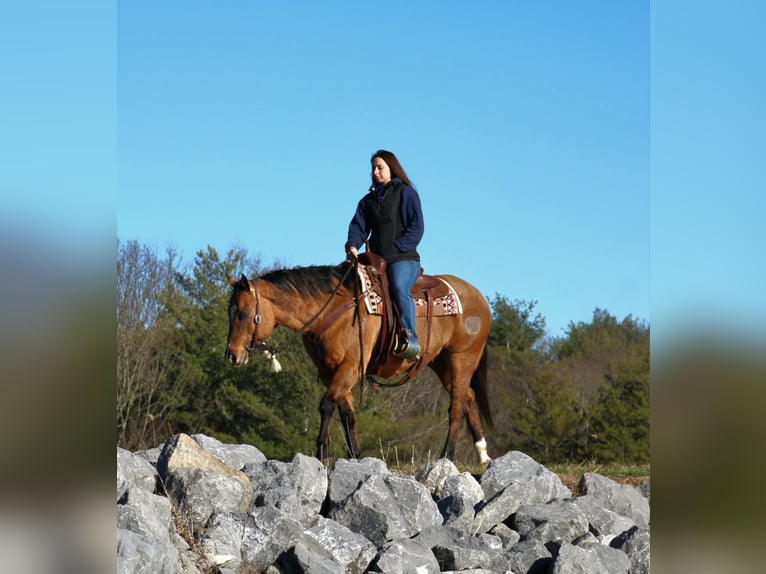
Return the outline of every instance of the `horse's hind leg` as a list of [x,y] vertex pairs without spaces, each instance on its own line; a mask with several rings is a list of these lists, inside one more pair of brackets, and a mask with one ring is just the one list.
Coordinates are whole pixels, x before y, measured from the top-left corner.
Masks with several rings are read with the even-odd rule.
[[482,465],[489,462],[480,414],[474,392],[470,385],[472,371],[459,363],[457,357],[450,357],[444,352],[430,365],[439,377],[446,391],[450,394],[449,423],[447,438],[441,456],[453,461],[461,424],[464,417],[471,432],[476,450]]

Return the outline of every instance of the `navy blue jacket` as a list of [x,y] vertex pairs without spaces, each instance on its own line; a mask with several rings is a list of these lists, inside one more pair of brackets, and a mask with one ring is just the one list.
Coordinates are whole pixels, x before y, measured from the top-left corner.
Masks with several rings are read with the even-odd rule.
[[[346,249],[352,246],[358,249],[366,239],[372,235],[370,249],[384,257],[389,263],[404,259],[420,260],[416,249],[424,234],[424,222],[419,195],[413,188],[405,184],[398,178],[393,178],[390,182],[382,186],[374,184],[369,191],[359,202],[354,215],[349,225]],[[385,204],[390,193],[395,195],[400,188],[399,207],[392,206],[397,214],[397,221],[391,223],[396,229],[381,229],[386,225],[381,223],[374,210]],[[382,236],[388,236],[384,244],[380,244]],[[390,238],[393,233],[392,243]]]

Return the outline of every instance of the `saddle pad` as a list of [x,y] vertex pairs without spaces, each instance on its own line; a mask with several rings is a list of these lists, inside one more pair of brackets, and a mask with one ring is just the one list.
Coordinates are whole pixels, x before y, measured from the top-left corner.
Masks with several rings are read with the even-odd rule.
[[[431,296],[432,316],[446,316],[462,314],[462,305],[457,293],[451,285],[442,279],[438,278],[441,284],[437,290],[438,296]],[[372,277],[366,266],[358,265],[358,273],[363,289],[364,300],[368,314],[382,315],[384,311],[384,304],[383,295],[379,292],[380,287]],[[413,289],[412,294],[414,301],[417,316],[427,316],[426,298],[422,291]]]

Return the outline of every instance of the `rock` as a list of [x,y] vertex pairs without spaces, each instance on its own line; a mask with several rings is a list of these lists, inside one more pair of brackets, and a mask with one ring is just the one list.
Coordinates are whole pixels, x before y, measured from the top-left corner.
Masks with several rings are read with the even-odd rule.
[[384,476],[376,475],[370,476],[350,495],[332,509],[328,517],[369,539],[377,548],[381,548],[390,540],[411,537],[426,527],[442,523],[442,518],[437,506],[424,485],[414,480],[389,474]]
[[592,495],[585,495],[570,499],[572,504],[578,508],[587,516],[591,531],[598,537],[600,542],[608,545],[613,538],[629,529],[635,525],[634,521],[627,517],[619,514],[602,506],[600,502]]
[[563,544],[553,564],[552,574],[595,574],[599,573],[620,574],[628,574],[630,570],[630,561],[626,555],[615,549],[599,544],[593,544],[585,546],[576,546],[569,544]]
[[164,541],[149,537],[129,530],[118,528],[117,535],[117,574],[181,574],[178,551],[169,540]]
[[225,444],[204,435],[173,436],[162,448],[136,452],[117,450],[118,572],[182,573],[187,574],[254,572],[362,573],[367,572],[458,572],[462,574],[626,572],[649,573],[648,482],[636,489],[594,474],[581,478],[584,494],[573,498],[558,477],[523,453],[511,452],[494,460],[479,482],[470,473],[459,473],[452,463],[443,459],[425,465],[413,476],[394,474],[379,459],[337,460],[329,471],[316,459],[299,453],[289,462],[266,460],[254,446]]
[[128,491],[132,489],[142,489],[150,493],[154,492],[156,484],[157,472],[155,468],[146,460],[124,449],[117,448],[117,501],[123,498]]
[[263,569],[275,563],[280,556],[291,548],[304,537],[303,528],[300,522],[290,517],[274,506],[266,506],[255,508],[248,513],[241,532],[242,541],[241,552],[242,562],[256,568]]
[[548,574],[554,562],[553,556],[543,543],[538,540],[523,540],[510,548],[504,555],[508,560],[510,569],[515,573],[536,574]]
[[650,479],[644,479],[640,484],[635,487],[642,495],[648,499],[650,499]]
[[586,516],[577,506],[568,501],[554,501],[547,504],[538,504],[521,507],[515,515],[513,522],[515,530],[519,532],[522,540],[536,540],[542,542],[549,549],[571,542],[589,532],[589,524]]
[[613,540],[609,546],[621,550],[627,554],[631,564],[631,574],[649,574],[650,570],[650,530],[634,526]]
[[374,475],[381,476],[392,474],[382,460],[367,457],[360,460],[337,459],[333,465],[328,475],[328,494],[327,498],[330,508],[344,500],[358,489],[361,484],[369,477]]
[[650,515],[649,500],[645,497],[634,487],[620,483],[596,473],[586,473],[581,478],[577,489],[584,494],[591,495],[595,501],[603,507],[623,516],[630,518],[638,526],[648,526]]
[[471,526],[471,533],[482,532],[488,532],[496,525],[501,523],[517,511],[525,501],[530,498],[528,487],[520,482],[512,482],[489,500],[480,505],[479,510],[475,513],[475,517]]
[[243,512],[249,507],[253,494],[249,478],[241,472],[226,465],[205,451],[188,435],[178,434],[167,441],[158,460],[157,470],[169,497],[175,504],[179,514],[193,533],[203,529],[213,512]]
[[329,552],[325,549],[314,539],[305,537],[297,541],[295,545],[289,549],[280,556],[278,561],[284,572],[299,574],[344,574],[346,571],[343,566],[334,561]]
[[158,540],[165,541],[171,541],[171,532],[175,532],[171,509],[171,502],[165,497],[156,495],[138,487],[126,492],[117,507],[117,527]]
[[485,540],[454,529],[448,526],[434,526],[423,530],[415,536],[414,540],[430,548],[437,560],[442,571],[456,570],[487,569],[496,572],[505,572],[509,566],[508,559],[500,553],[501,544],[498,539],[498,547],[494,548]]
[[443,490],[445,482],[449,477],[460,474],[457,468],[452,461],[446,458],[442,458],[422,466],[414,472],[414,478],[426,486],[429,491],[436,500],[443,498]]
[[507,550],[512,547],[520,541],[520,535],[517,531],[513,530],[504,523],[501,523],[494,526],[488,533],[498,538],[501,542],[503,550]]
[[441,571],[438,561],[429,547],[415,540],[409,539],[403,539],[389,543],[380,551],[373,564],[373,571],[385,574],[403,574],[407,573],[436,574]]
[[215,438],[209,437],[203,434],[196,434],[191,436],[197,444],[203,449],[228,466],[239,471],[247,464],[257,464],[265,462],[267,458],[261,451],[254,446],[250,445],[231,445],[225,444]]
[[235,569],[241,565],[243,534],[248,517],[244,514],[217,513],[212,515],[204,532],[198,537],[205,556],[212,565],[229,567]]
[[452,474],[445,479],[441,489],[442,497],[437,504],[444,519],[444,524],[449,525],[458,530],[473,532],[472,527],[476,512],[475,508],[483,499],[484,493],[477,480],[468,471],[460,474]]
[[254,493],[252,503],[255,507],[269,505],[277,507],[295,519],[302,521],[319,514],[327,494],[328,478],[326,469],[319,460],[299,453],[295,455],[291,463],[276,461],[265,461],[261,463],[249,463],[244,465],[243,472],[249,479]]
[[523,504],[545,503],[555,499],[561,499],[571,497],[572,493],[561,481],[559,477],[527,455],[519,451],[511,451],[491,462],[481,478],[481,484],[487,499],[489,499],[503,489],[508,487],[513,482],[521,483],[528,488],[528,495]]
[[315,518],[315,522],[304,532],[327,550],[334,561],[344,567],[344,571],[351,574],[366,572],[369,565],[377,553],[377,548],[367,539],[344,526],[332,520],[319,516]]

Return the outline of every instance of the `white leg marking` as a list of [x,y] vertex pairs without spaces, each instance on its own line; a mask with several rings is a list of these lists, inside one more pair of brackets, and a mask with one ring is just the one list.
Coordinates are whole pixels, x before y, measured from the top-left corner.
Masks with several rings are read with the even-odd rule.
[[487,441],[483,438],[478,441],[474,445],[480,460],[480,464],[488,464],[492,459],[488,456],[487,449]]

